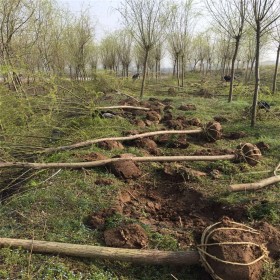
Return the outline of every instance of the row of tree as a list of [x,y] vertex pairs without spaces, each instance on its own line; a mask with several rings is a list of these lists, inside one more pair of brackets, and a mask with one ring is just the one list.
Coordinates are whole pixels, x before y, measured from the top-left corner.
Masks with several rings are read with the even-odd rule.
[[[74,79],[87,79],[100,64],[104,69],[110,69],[127,77],[132,66],[136,67],[138,72],[142,71],[141,98],[143,98],[146,75],[148,71],[155,73],[157,79],[160,74],[161,61],[168,55],[173,63],[173,73],[177,78],[178,86],[184,87],[185,70],[192,69],[207,73],[214,69],[221,69],[221,77],[228,73],[234,78],[235,68],[246,68],[246,80],[255,69],[255,91],[253,105],[252,127],[255,123],[259,84],[259,63],[261,47],[268,43],[272,39],[277,45],[277,59],[274,78],[273,93],[276,89],[276,80],[280,49],[280,29],[279,25],[280,9],[280,3],[276,0],[205,0],[204,6],[197,5],[195,0],[123,0],[117,10],[123,19],[124,28],[106,35],[99,43],[94,40],[94,25],[88,9],[84,9],[78,14],[73,14],[66,9],[61,7],[53,0],[0,0],[0,59],[1,71],[4,78],[12,82],[16,88],[20,86],[20,73],[29,78],[40,72],[59,75],[68,75]],[[195,28],[205,15],[206,10],[213,20],[212,27],[208,26],[203,32],[197,33]],[[232,99],[233,84],[232,78],[229,93],[229,103]]]

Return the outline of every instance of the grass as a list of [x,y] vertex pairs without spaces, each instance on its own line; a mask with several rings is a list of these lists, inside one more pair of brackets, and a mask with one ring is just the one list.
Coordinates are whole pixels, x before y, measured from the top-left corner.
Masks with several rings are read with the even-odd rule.
[[[136,96],[141,82],[133,83],[127,80],[119,80],[105,73],[97,77],[97,81],[74,84],[67,81],[53,81],[45,85],[43,90],[24,98],[20,98],[2,86],[0,96],[0,136],[1,146],[0,155],[2,161],[21,160],[32,160],[42,162],[68,162],[81,161],[81,156],[96,152],[101,152],[110,158],[121,151],[104,151],[95,146],[89,146],[82,149],[29,158],[25,155],[31,151],[53,146],[58,146],[94,138],[109,136],[120,136],[124,130],[135,129],[128,119],[102,119],[94,114],[94,105],[106,105],[114,103],[101,98],[104,90],[116,89]],[[275,226],[280,227],[279,188],[269,187],[260,191],[236,193],[228,193],[227,186],[231,183],[251,182],[267,177],[279,161],[279,127],[280,95],[271,96],[267,88],[261,94],[260,98],[273,102],[272,113],[264,114],[260,111],[256,128],[251,128],[249,116],[243,111],[251,105],[252,87],[239,84],[236,88],[237,95],[232,103],[228,103],[226,97],[204,98],[192,94],[204,88],[212,93],[227,94],[228,88],[217,81],[210,79],[202,81],[199,74],[190,73],[186,81],[186,92],[171,97],[166,95],[159,96],[156,92],[162,88],[162,84],[149,81],[146,98],[154,97],[162,99],[169,97],[173,100],[173,115],[184,115],[188,118],[198,117],[204,124],[218,115],[226,117],[229,121],[223,124],[224,132],[244,131],[247,136],[243,139],[229,141],[224,139],[213,143],[207,143],[203,146],[189,138],[190,146],[186,151],[179,151],[182,155],[208,148],[217,149],[236,148],[240,141],[256,143],[263,140],[270,148],[256,167],[228,162],[189,162],[184,165],[202,171],[217,169],[223,174],[220,179],[213,180],[208,176],[195,182],[196,190],[213,201],[236,205],[245,204],[248,212],[248,223],[257,220],[265,220]],[[82,244],[103,245],[102,232],[87,227],[85,220],[92,213],[112,206],[119,190],[124,190],[128,184],[107,173],[105,167],[86,170],[50,170],[34,171],[20,170],[14,171],[0,170],[0,180],[2,191],[7,187],[7,179],[15,179],[11,186],[19,181],[10,195],[2,198],[0,212],[0,235],[4,237],[37,239]],[[0,279],[120,279],[124,280],[137,279],[172,279],[172,274],[179,279],[201,279],[202,275],[201,268],[197,266],[193,267],[177,268],[166,266],[148,266],[102,260],[91,260],[49,255],[33,254],[21,249],[1,248],[0,253]],[[150,241],[150,247],[165,250],[178,250],[178,241],[171,235],[163,235],[146,228]],[[153,176],[156,187],[161,187],[159,173],[162,168],[161,163],[141,164],[144,173]],[[128,216],[118,215],[106,220],[106,228],[115,227],[124,222],[133,222]],[[265,280],[275,279],[280,267],[272,264],[266,268]],[[179,111],[175,108],[187,103],[196,105],[197,111]],[[112,184],[108,186],[96,185],[94,180],[101,178],[111,178]],[[127,152],[142,156],[142,151],[133,147],[127,147],[122,153]],[[52,136],[54,128],[63,132],[57,139]],[[168,148],[163,148],[163,154],[172,154],[178,151]],[[17,176],[27,171],[26,180],[21,183]],[[167,78],[163,83],[169,85],[176,85],[176,81]],[[117,95],[113,100],[119,100],[125,97]]]

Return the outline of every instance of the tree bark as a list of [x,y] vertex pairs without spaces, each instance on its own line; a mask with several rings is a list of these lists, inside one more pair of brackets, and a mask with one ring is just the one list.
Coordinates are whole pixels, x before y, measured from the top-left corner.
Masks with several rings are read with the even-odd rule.
[[276,61],[274,75],[273,82],[273,86],[272,93],[275,94],[276,90],[277,75],[278,73],[279,58],[280,54],[280,43],[279,43],[277,51]]
[[231,73],[230,88],[229,93],[228,102],[232,102],[233,92],[234,77],[235,73],[235,63],[238,52],[239,47],[240,37],[238,36],[236,37],[235,46],[235,50],[232,58],[231,69]]
[[141,87],[140,97],[141,101],[143,99],[144,91],[146,77],[148,57],[149,53],[149,49],[145,49],[144,65],[143,74],[142,82]]

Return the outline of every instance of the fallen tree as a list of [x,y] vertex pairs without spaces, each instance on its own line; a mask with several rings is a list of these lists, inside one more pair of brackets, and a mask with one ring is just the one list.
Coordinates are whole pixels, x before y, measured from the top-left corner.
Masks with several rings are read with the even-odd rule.
[[274,176],[261,180],[257,182],[240,184],[236,184],[230,185],[228,189],[233,192],[251,190],[256,190],[267,186],[272,184],[280,182],[280,176]]
[[257,164],[261,156],[261,152],[259,150],[256,146],[249,143],[244,144],[240,145],[240,149],[237,150],[235,154],[218,155],[208,156],[158,156],[136,157],[132,155],[123,157],[106,159],[99,160],[87,162],[56,163],[41,163],[19,162],[0,162],[0,168],[8,168],[12,167],[21,168],[32,168],[36,169],[49,168],[89,168],[93,167],[102,166],[113,163],[122,161],[145,162],[165,162],[188,161],[206,161],[229,160],[244,161],[253,166]]
[[105,141],[121,141],[132,140],[141,138],[154,136],[168,134],[195,134],[202,133],[204,129],[198,128],[200,129],[190,130],[179,130],[159,131],[149,132],[138,134],[126,136],[112,137],[108,137],[96,139],[89,140],[69,145],[57,147],[48,148],[37,152],[41,154],[46,153],[51,153],[66,150],[70,150],[84,147],[88,146]]
[[196,250],[180,251],[176,252],[170,251],[148,250],[127,249],[121,248],[114,248],[97,246],[83,245],[55,242],[19,239],[4,238],[0,238],[0,247],[20,248],[39,253],[48,253],[78,257],[93,258],[106,258],[112,260],[136,262],[136,263],[157,264],[189,265],[198,264],[199,262],[199,255]]
[[128,109],[141,110],[148,111],[152,110],[150,108],[142,107],[132,106],[126,105],[122,105],[120,106],[111,106],[99,107],[95,107],[95,109],[100,110],[118,109]]
[[280,167],[280,162],[276,167],[273,173],[274,173],[274,176],[261,180],[257,182],[240,184],[236,184],[230,185],[228,189],[233,192],[237,191],[256,190],[267,186],[272,184],[280,182],[280,175],[277,175],[277,171],[279,171]]

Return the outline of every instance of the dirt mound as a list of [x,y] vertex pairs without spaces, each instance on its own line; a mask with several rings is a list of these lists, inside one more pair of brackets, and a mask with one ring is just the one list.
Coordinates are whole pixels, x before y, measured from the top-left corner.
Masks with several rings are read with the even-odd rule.
[[186,120],[186,124],[192,126],[196,126],[201,127],[202,125],[202,121],[201,123],[200,119],[196,118],[191,118],[193,119]]
[[[117,162],[113,162],[109,164],[108,165],[111,172],[116,176],[123,179],[134,179],[140,177],[142,174],[142,172],[135,163],[130,159],[126,159],[128,160],[125,160]],[[123,154],[123,155],[117,156],[114,158],[129,158],[133,155],[127,154]]]
[[180,130],[184,129],[184,126],[181,120],[171,120],[173,119],[169,120],[165,122],[165,126],[170,129]]
[[270,146],[264,142],[263,141],[259,141],[261,142],[256,143],[256,145],[262,153],[268,150],[269,150]]
[[158,112],[154,111],[149,111],[146,115],[147,120],[154,122],[159,122],[161,120],[161,116]]
[[136,120],[133,122],[133,123],[140,128],[142,128],[146,127],[146,125],[144,121],[142,120],[138,120],[140,119]]
[[232,132],[228,134],[224,134],[223,137],[227,139],[234,140],[246,137],[247,136],[245,132],[241,131],[239,132]]
[[221,116],[215,116],[213,119],[217,122],[221,123],[226,122],[228,122],[230,120],[225,117]]
[[169,89],[168,87],[168,94],[171,95],[176,95],[177,93],[175,88],[174,87],[170,87]]
[[125,225],[115,228],[109,229],[104,232],[104,236],[105,242],[107,246],[125,248],[143,248],[147,247],[148,243],[148,237],[145,231],[140,225],[136,224],[127,224],[129,225]]
[[123,150],[124,148],[124,147],[120,142],[112,140],[108,140],[106,141],[105,141],[98,143],[98,147],[103,149],[110,150],[116,150],[114,149]]
[[189,111],[196,110],[196,106],[193,104],[185,104],[187,105],[182,105],[177,109],[180,110],[185,111]]
[[107,157],[102,154],[97,152],[92,152],[94,153],[91,153],[79,156],[79,158],[80,158],[85,161],[91,161],[104,160],[109,158]]
[[[214,272],[217,275],[222,279],[233,280],[239,279],[248,280],[254,279],[255,280],[261,279],[263,267],[263,260],[258,261],[249,265],[243,265],[231,264],[234,263],[250,264],[265,254],[261,248],[262,244],[257,242],[258,233],[253,230],[248,229],[247,227],[230,222],[230,220],[225,218],[220,225],[212,229],[212,235],[209,229],[207,241],[205,239],[206,244],[217,244],[210,246],[206,246],[207,253],[221,260],[214,259],[208,256],[205,256],[207,261]],[[239,242],[246,242],[246,244],[221,244],[224,242],[234,243]]]
[[112,179],[102,178],[98,178],[95,182],[96,185],[102,185],[106,186],[111,185],[113,184],[113,180]]
[[148,138],[142,138],[134,141],[135,145],[138,147],[145,149],[150,153],[154,155],[158,155],[160,154],[160,150],[158,148],[156,142]]

